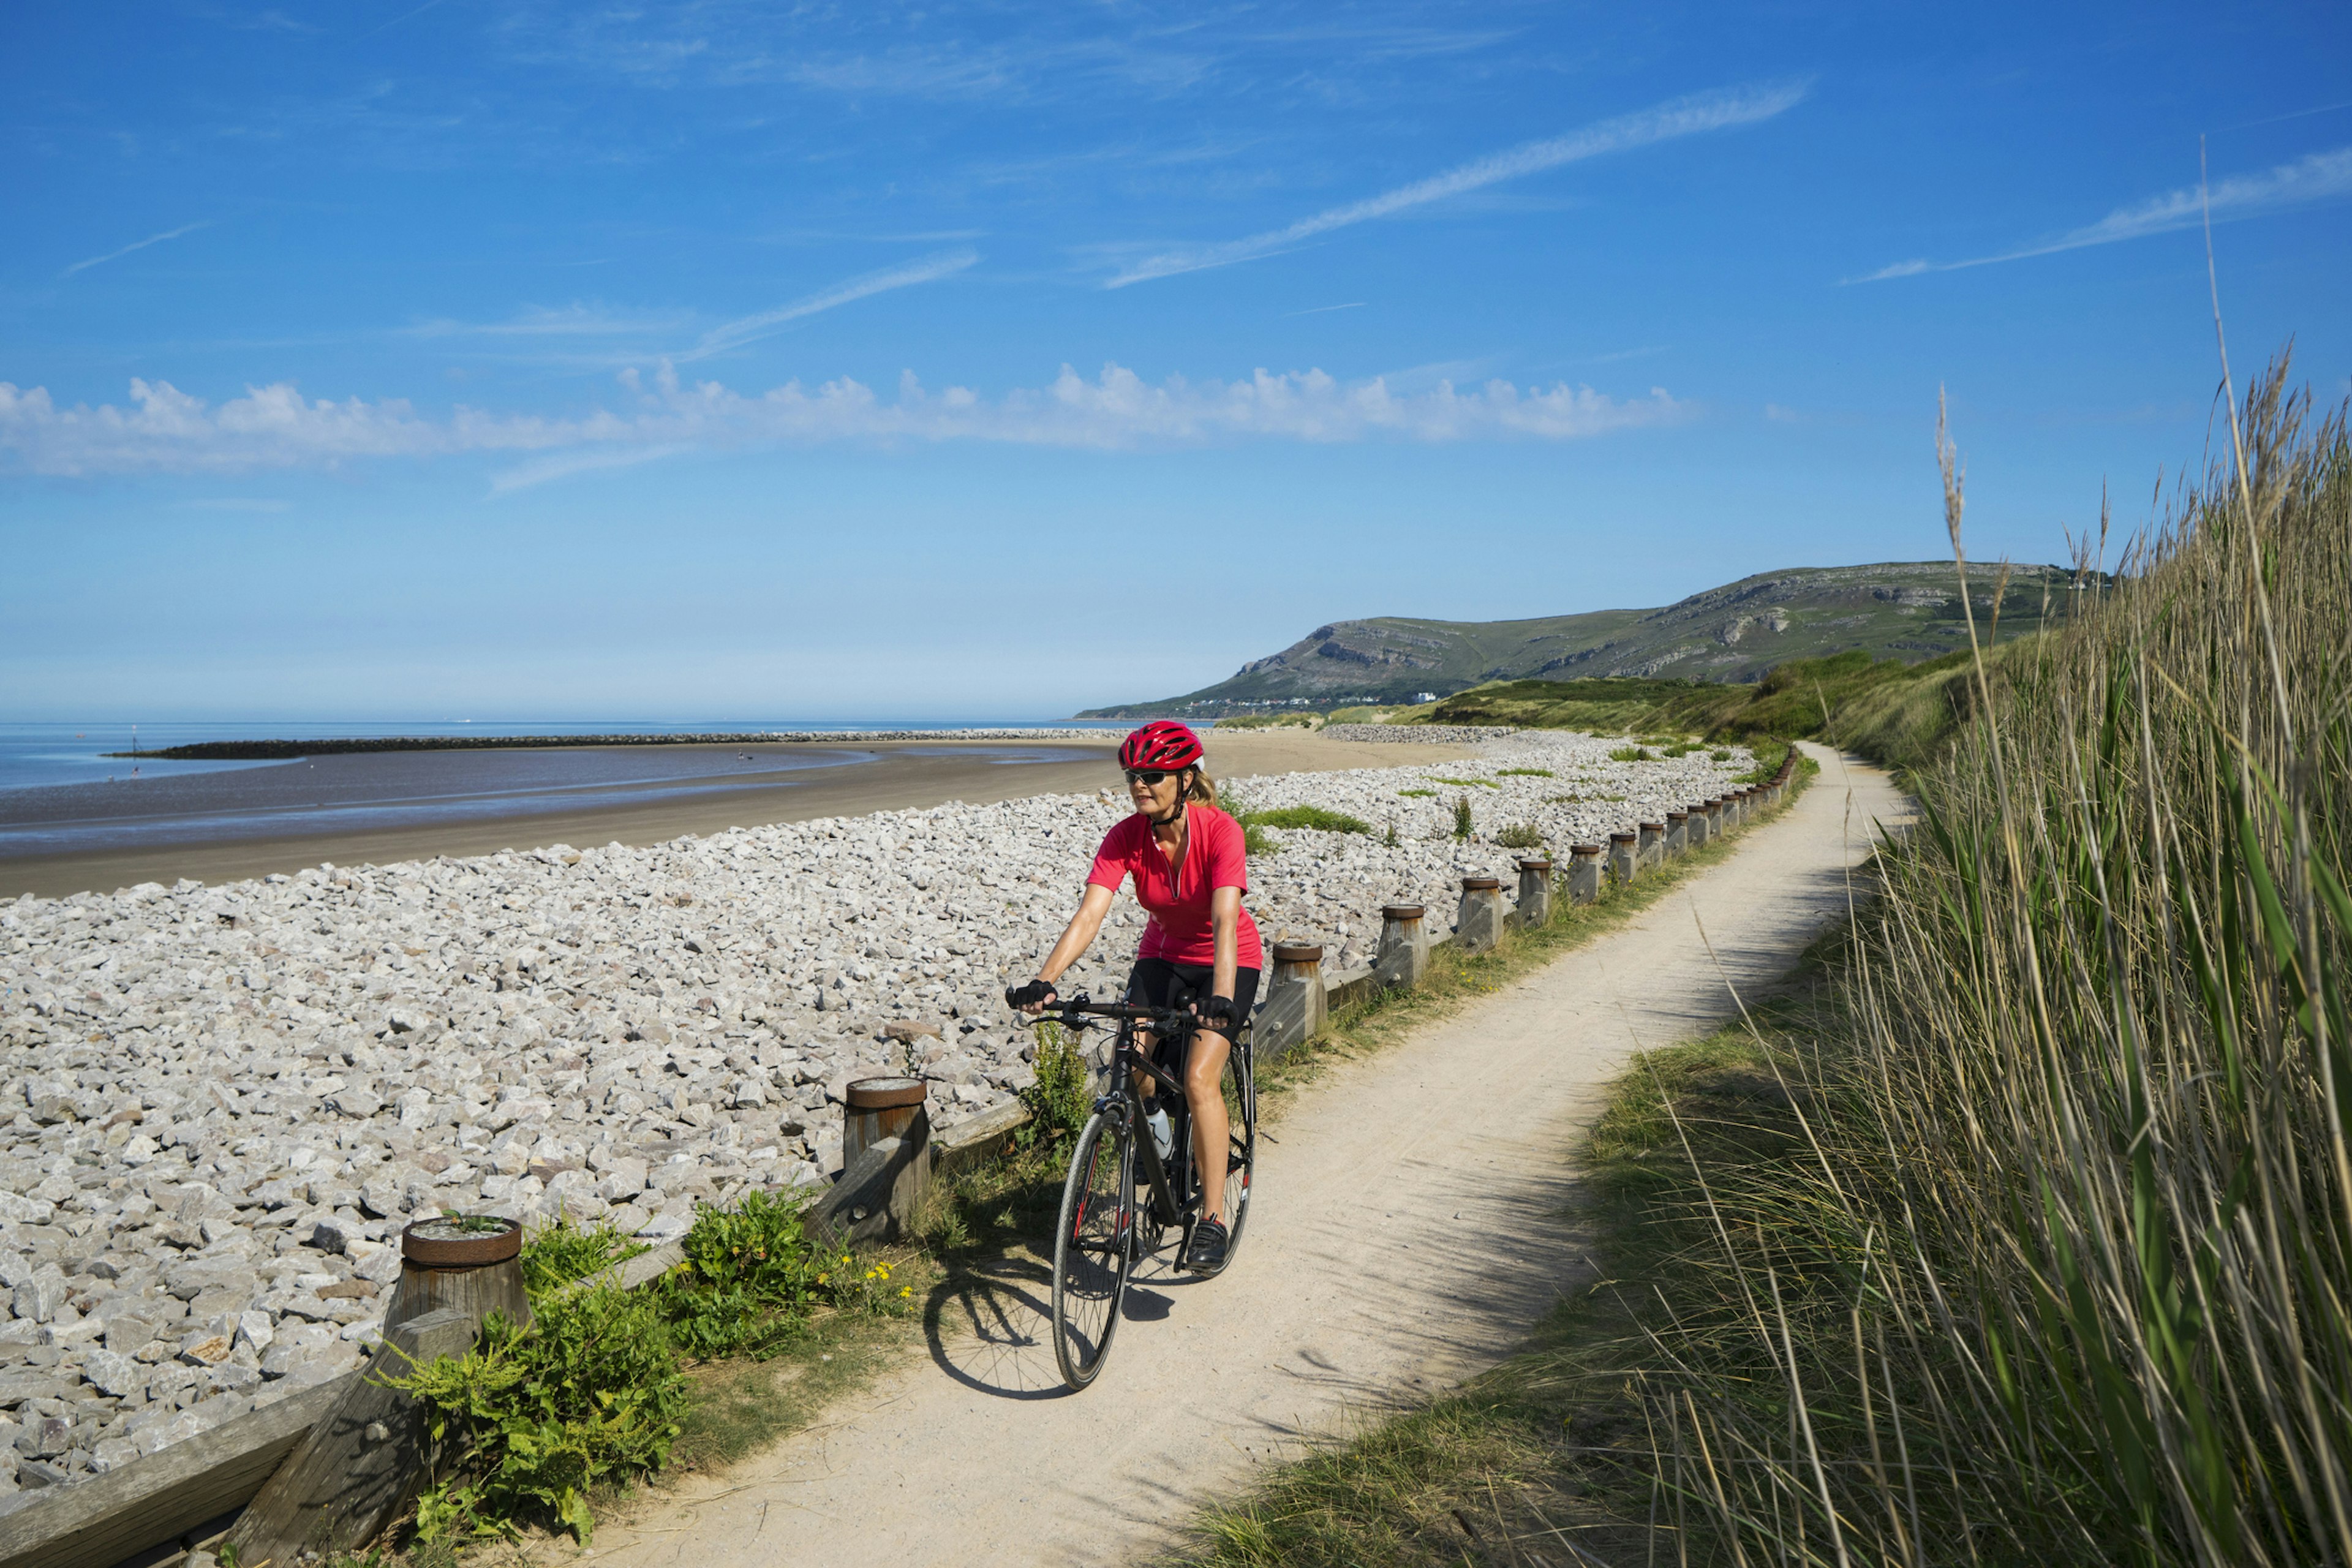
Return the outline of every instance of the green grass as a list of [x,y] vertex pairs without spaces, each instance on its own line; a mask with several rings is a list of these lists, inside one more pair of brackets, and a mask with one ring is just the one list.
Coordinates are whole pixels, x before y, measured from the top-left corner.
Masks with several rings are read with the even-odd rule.
[[1317,830],[1329,832],[1364,834],[1371,832],[1369,825],[1352,816],[1311,805],[1297,805],[1251,812],[1244,820],[1246,826]]
[[1397,791],[1399,796],[1413,798],[1433,798],[1439,793],[1433,789],[1407,788]]
[[1516,767],[1496,770],[1497,776],[1520,776],[1550,778],[1556,776],[1552,770],[1534,767]]
[[1490,779],[1448,777],[1433,775],[1429,777],[1432,783],[1452,786],[1497,788],[1502,787]]
[[1647,762],[1659,760],[1657,753],[1644,746],[1627,746],[1612,749],[1608,753],[1609,760],[1622,763]]

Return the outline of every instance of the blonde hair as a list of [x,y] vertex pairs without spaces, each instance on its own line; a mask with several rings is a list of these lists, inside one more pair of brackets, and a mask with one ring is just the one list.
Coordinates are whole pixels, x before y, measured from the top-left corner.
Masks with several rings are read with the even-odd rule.
[[1203,767],[1195,763],[1192,767],[1192,778],[1185,797],[1190,801],[1212,806],[1217,805],[1217,793],[1213,782]]

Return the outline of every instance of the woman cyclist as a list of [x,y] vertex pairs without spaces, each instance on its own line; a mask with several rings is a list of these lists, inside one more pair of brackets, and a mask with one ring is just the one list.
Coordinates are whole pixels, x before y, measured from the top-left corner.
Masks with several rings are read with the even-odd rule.
[[1183,1072],[1195,1167],[1202,1176],[1202,1209],[1185,1254],[1186,1268],[1212,1274],[1223,1265],[1229,1234],[1222,1207],[1230,1128],[1220,1080],[1234,1032],[1249,1016],[1263,963],[1258,930],[1240,901],[1247,885],[1244,827],[1216,807],[1214,786],[1202,769],[1199,737],[1182,723],[1160,720],[1135,731],[1122,744],[1118,756],[1136,812],[1112,827],[1097,852],[1081,903],[1033,982],[1007,992],[1010,1002],[1034,1015],[1057,995],[1054,982],[1091,946],[1121,884],[1132,875],[1139,901],[1150,917],[1129,984],[1129,1003],[1165,1008],[1179,987],[1195,997],[1202,1026],[1193,1033]]

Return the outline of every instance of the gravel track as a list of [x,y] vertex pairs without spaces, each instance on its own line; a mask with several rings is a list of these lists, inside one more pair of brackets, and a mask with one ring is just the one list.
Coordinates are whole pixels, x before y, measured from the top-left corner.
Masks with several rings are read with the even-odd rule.
[[[1139,1272],[1108,1368],[1083,1394],[1061,1390],[1043,1314],[1050,1283],[1033,1261],[1008,1258],[994,1276],[929,1302],[929,1355],[829,1412],[816,1426],[719,1475],[688,1478],[635,1518],[601,1524],[589,1560],[618,1568],[762,1568],[776,1562],[838,1568],[890,1561],[1095,1564],[1142,1559],[1166,1548],[1200,1505],[1245,1489],[1254,1468],[1371,1412],[1450,1384],[1508,1354],[1559,1293],[1590,1280],[1573,1173],[1562,1163],[1633,1054],[1707,1031],[1735,1013],[1727,982],[1750,996],[1778,981],[1809,941],[1848,909],[1848,872],[1866,853],[1876,823],[1899,821],[1907,805],[1877,770],[1811,746],[1826,771],[1782,817],[1745,837],[1738,852],[1623,926],[1381,1055],[1340,1067],[1293,1100],[1260,1161],[1255,1215],[1233,1270],[1206,1284],[1156,1269]],[[549,1563],[583,1560],[557,1546]]]

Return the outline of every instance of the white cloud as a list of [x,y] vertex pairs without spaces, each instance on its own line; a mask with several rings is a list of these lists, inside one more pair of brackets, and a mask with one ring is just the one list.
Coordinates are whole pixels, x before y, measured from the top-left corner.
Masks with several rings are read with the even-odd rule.
[[883,292],[940,279],[974,266],[981,258],[975,251],[966,248],[943,252],[903,265],[866,274],[778,308],[725,323],[707,332],[693,350],[677,357],[682,362],[691,362],[735,348],[772,334],[792,321]]
[[1631,114],[1601,121],[1563,136],[1529,142],[1361,201],[1321,212],[1280,228],[1239,239],[1166,252],[1129,265],[1105,284],[1109,288],[1270,257],[1316,236],[1576,162],[1691,135],[1757,122],[1778,115],[1804,99],[1811,84],[1800,82],[1694,95]]
[[132,381],[129,405],[58,406],[45,388],[0,384],[0,459],[21,470],[61,476],[152,471],[215,473],[333,466],[365,458],[428,458],[465,453],[547,454],[499,477],[499,489],[514,489],[593,468],[639,461],[677,451],[794,445],[968,441],[1109,450],[1263,438],[1322,443],[1383,440],[1571,439],[1681,421],[1692,409],[1657,387],[1646,396],[1621,400],[1580,385],[1524,386],[1496,378],[1465,389],[1443,380],[1428,390],[1403,394],[1381,376],[1346,384],[1318,370],[1195,383],[1178,376],[1155,384],[1114,363],[1091,381],[1066,366],[1051,384],[990,399],[960,386],[933,394],[908,373],[891,400],[846,377],[810,388],[795,380],[759,395],[739,394],[716,382],[683,384],[666,364],[650,390],[638,390],[634,410],[563,419],[498,415],[461,406],[444,418],[425,417],[404,400],[310,400],[282,382],[213,405],[162,382]]
[[69,277],[83,270],[107,263],[154,245],[176,238],[212,226],[214,220],[200,220],[176,228],[153,235],[107,253],[70,264],[62,270],[60,277]]
[[2200,226],[2208,201],[2213,221],[2222,222],[2305,205],[2352,194],[2352,146],[2313,154],[2260,174],[2232,176],[2212,184],[2203,200],[2197,187],[2183,187],[2113,211],[2096,222],[2032,245],[1989,256],[1942,263],[1915,258],[1843,282],[1864,283],[1974,268],[2129,240]]

